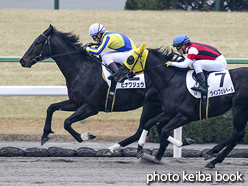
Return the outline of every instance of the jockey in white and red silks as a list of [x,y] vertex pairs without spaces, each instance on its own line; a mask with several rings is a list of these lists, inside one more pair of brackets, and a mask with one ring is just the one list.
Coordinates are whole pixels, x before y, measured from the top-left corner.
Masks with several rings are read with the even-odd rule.
[[174,66],[180,68],[187,68],[190,64],[193,67],[197,75],[197,81],[199,82],[199,86],[197,87],[193,87],[190,89],[204,93],[208,92],[207,91],[207,86],[205,77],[203,73],[203,70],[212,71],[221,71],[226,69],[227,64],[226,60],[222,54],[214,47],[207,44],[192,42],[190,40],[186,35],[182,34],[180,34],[175,37],[173,41],[173,45],[172,46],[176,47],[178,52],[183,55],[184,54],[188,54],[184,61],[182,62],[166,62],[167,66]]

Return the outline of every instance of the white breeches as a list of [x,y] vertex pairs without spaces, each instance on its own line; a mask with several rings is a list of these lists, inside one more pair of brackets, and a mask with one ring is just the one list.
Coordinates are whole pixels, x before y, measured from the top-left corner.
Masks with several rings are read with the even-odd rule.
[[125,52],[110,51],[102,52],[101,57],[103,62],[108,65],[113,62],[118,63],[124,63],[124,62],[128,56],[132,54],[134,50],[129,50],[131,51]]
[[197,74],[202,72],[202,70],[213,71],[222,71],[226,69],[227,64],[226,60],[223,55],[222,55],[218,57],[214,60],[195,60],[192,64],[193,67],[196,73]]

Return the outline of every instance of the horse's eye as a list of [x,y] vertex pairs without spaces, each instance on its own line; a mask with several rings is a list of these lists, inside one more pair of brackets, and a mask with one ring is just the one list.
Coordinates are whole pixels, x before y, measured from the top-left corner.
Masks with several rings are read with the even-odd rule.
[[39,40],[35,40],[34,43],[34,45],[39,45],[41,42]]
[[34,41],[34,45],[38,45],[42,43],[40,42],[43,42],[42,39],[38,38]]

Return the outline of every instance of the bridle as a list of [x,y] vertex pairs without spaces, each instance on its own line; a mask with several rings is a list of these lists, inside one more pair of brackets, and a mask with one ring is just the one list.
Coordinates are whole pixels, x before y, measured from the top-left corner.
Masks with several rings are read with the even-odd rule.
[[[50,41],[51,35],[47,36],[46,35],[42,33],[41,36],[43,36],[46,40],[41,51],[39,55],[35,56],[32,61],[33,61],[33,65],[34,64],[43,60],[48,59],[46,58],[51,58],[63,56],[68,55],[79,53],[82,51],[75,51],[69,52],[53,55],[52,56],[51,45]],[[48,56],[43,56],[43,52],[44,52],[46,46],[48,46],[49,52],[50,55]]]
[[[43,33],[40,35],[43,36],[46,40],[41,51],[39,55],[35,56],[32,60],[32,64],[34,64],[43,60],[50,58],[58,57],[63,56],[70,55],[78,53],[79,53],[83,52],[79,50],[75,51],[69,52],[53,55],[52,54],[51,47],[51,43],[50,41],[51,35],[47,36]],[[100,61],[93,56],[91,55],[87,52],[86,53],[86,54],[97,62],[101,64],[103,66],[105,66],[108,71],[112,74],[113,74],[109,67],[105,64]],[[47,56],[43,56],[43,53],[47,44],[49,50],[49,54],[51,55]]]
[[38,56],[34,57],[33,61],[35,62],[33,63],[36,63],[45,59],[49,57],[44,57],[43,54],[44,50],[46,45],[48,45],[49,50],[50,54],[51,57],[51,48],[50,39],[51,35],[47,36],[42,33],[41,35],[44,37],[45,37],[46,40],[40,53]]

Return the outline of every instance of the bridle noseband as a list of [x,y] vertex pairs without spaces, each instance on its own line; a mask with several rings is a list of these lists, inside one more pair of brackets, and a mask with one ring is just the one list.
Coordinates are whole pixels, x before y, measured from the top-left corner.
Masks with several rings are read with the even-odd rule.
[[35,61],[32,63],[34,64],[47,58],[51,58],[49,57],[47,57],[43,56],[43,54],[44,50],[47,44],[49,49],[50,55],[51,56],[52,56],[51,53],[51,46],[50,39],[51,35],[47,36],[46,35],[42,33],[41,35],[44,37],[45,37],[46,40],[41,51],[39,55],[35,56],[33,60],[31,61]]

